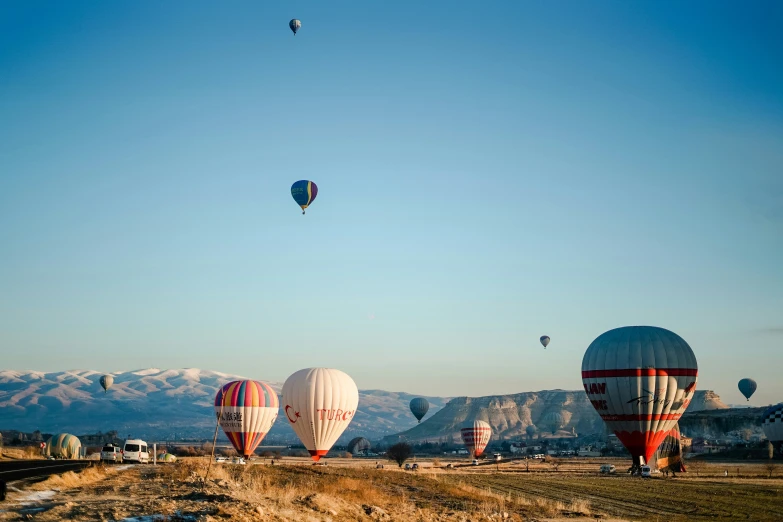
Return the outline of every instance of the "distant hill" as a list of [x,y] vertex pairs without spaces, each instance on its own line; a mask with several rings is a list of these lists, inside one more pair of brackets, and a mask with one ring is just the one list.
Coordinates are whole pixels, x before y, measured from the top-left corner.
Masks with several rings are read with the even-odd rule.
[[[504,439],[524,437],[526,428],[532,424],[542,431],[540,421],[548,412],[559,412],[565,421],[564,427],[554,436],[567,436],[573,433],[580,435],[604,432],[603,422],[583,391],[550,390],[544,391],[473,398],[467,397],[459,397],[452,400],[440,411],[424,422],[400,433],[384,438],[385,442],[390,443],[398,440],[421,441],[427,440],[432,441],[454,439],[459,440],[459,427],[466,419],[475,419],[487,421],[493,429],[493,438]],[[727,409],[727,407],[713,391],[707,390],[701,391],[697,390],[687,412]]]
[[[0,429],[7,430],[84,433],[117,430],[122,438],[129,435],[158,440],[192,438],[212,438],[215,423],[212,406],[215,394],[222,384],[243,377],[218,372],[195,369],[162,370],[147,369],[115,374],[114,386],[105,395],[99,384],[101,373],[88,370],[77,370],[49,373],[30,371],[0,371]],[[358,411],[343,438],[347,439],[359,435],[374,439],[416,425],[416,420],[409,411],[409,401],[415,396],[407,393],[376,390],[361,390]],[[288,423],[280,416],[265,442],[297,440]],[[438,397],[426,397],[430,403],[430,415],[440,409],[450,399]],[[283,383],[268,382],[279,394]]]
[[[114,374],[116,382],[106,395],[98,384],[101,373],[85,370],[46,373],[31,371],[0,371],[0,430],[41,431],[46,433],[69,432],[80,434],[117,430],[121,438],[130,435],[155,440],[207,439],[213,435],[215,424],[212,407],[215,394],[222,384],[242,377],[225,373],[195,369],[160,370],[148,369]],[[414,440],[436,439],[458,434],[459,425],[468,417],[487,420],[492,426],[495,435],[506,438],[524,435],[524,429],[531,423],[536,424],[547,411],[559,411],[567,422],[561,435],[567,435],[573,429],[579,434],[602,432],[604,426],[583,391],[555,390],[473,398],[426,397],[430,403],[430,410],[421,424],[417,424],[408,407],[413,394],[375,390],[360,390],[359,410],[340,442],[360,435],[375,441],[393,435],[385,440],[396,440],[401,436]],[[726,407],[712,391],[697,391],[688,411],[722,409]],[[296,442],[296,437],[281,414],[264,443]],[[278,393],[283,383],[269,382]]]

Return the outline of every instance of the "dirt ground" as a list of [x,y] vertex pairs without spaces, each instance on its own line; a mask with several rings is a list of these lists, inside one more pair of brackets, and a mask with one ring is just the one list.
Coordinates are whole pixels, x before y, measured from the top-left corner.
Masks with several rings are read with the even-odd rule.
[[0,506],[0,520],[156,522],[161,521],[374,521],[468,521],[491,520],[531,521],[586,520],[619,521],[642,520],[780,520],[779,514],[783,509],[783,478],[767,478],[767,470],[760,465],[732,465],[737,476],[725,477],[726,465],[712,464],[701,466],[699,477],[689,473],[687,477],[642,479],[626,475],[600,476],[593,461],[561,463],[556,472],[550,464],[537,463],[526,470],[523,462],[509,462],[498,465],[462,466],[447,470],[442,462],[419,462],[421,470],[407,472],[384,460],[384,469],[375,469],[375,460],[328,459],[328,466],[314,466],[306,459],[286,459],[273,465],[260,460],[251,465],[209,464],[207,459],[183,459],[175,464],[134,466],[97,466],[78,473],[66,473],[37,483],[10,483],[8,500]]

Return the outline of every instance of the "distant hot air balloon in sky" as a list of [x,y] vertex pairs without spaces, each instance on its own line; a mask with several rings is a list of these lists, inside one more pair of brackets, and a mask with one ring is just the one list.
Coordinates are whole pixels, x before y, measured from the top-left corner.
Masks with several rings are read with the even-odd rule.
[[559,412],[555,411],[551,411],[546,413],[545,413],[539,421],[538,425],[554,434],[562,427],[564,426],[565,422],[563,415]]
[[359,399],[357,386],[350,376],[339,370],[326,368],[306,368],[298,371],[288,377],[283,386],[282,392],[284,412],[293,429],[312,457],[316,462],[327,453],[351,422],[356,411]]
[[761,417],[761,421],[763,432],[769,441],[777,443],[783,441],[783,402],[765,409]]
[[487,422],[480,420],[472,420],[464,423],[461,428],[460,432],[462,440],[472,457],[476,458],[482,455],[491,437],[492,431],[491,427]]
[[316,197],[318,192],[318,188],[314,182],[306,180],[301,180],[294,183],[291,188],[291,193],[293,198],[303,211],[302,213],[305,214],[305,209],[313,202]]
[[104,390],[105,394],[107,392],[109,388],[113,385],[114,379],[113,375],[107,374],[102,376],[101,376],[99,381],[101,386]]
[[423,398],[415,398],[410,401],[409,407],[411,411],[420,423],[421,419],[425,416],[429,408],[429,404],[427,400]]
[[525,429],[526,434],[531,440],[535,434],[536,434],[538,430],[536,426],[531,424],[532,425],[528,425]]
[[228,383],[219,390],[215,398],[214,408],[219,423],[229,440],[240,455],[249,458],[271,428],[277,418],[279,407],[278,395],[267,383],[251,380],[240,380]]
[[544,347],[546,350],[546,348],[550,342],[550,337],[545,335],[545,336],[540,337],[540,341],[541,343]]
[[754,379],[747,378],[743,378],[738,382],[738,387],[741,392],[746,398],[749,402],[750,397],[753,395],[757,388],[757,384]]
[[614,329],[604,333],[594,340],[586,350],[582,364],[582,377],[584,388],[595,409],[632,455],[635,468],[647,463],[663,440],[684,413],[695,392],[698,370],[696,358],[690,346],[678,335],[666,329],[648,326],[634,326]]
[[292,19],[289,23],[289,27],[295,35],[301,26],[301,24],[300,20],[296,19]]

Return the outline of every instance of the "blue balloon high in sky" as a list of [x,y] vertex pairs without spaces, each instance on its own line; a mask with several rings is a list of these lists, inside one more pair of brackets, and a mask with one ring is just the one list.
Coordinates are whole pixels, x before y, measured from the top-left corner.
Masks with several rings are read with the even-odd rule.
[[753,395],[757,388],[757,384],[755,380],[748,378],[742,378],[738,384],[738,388],[745,397],[748,402],[750,398]]
[[289,27],[295,35],[300,27],[301,27],[301,23],[300,20],[296,19],[292,19],[289,23]]
[[305,209],[313,202],[317,195],[318,191],[317,185],[314,182],[306,180],[301,180],[294,183],[291,188],[291,192],[292,196],[296,202],[303,210],[302,214],[305,214]]

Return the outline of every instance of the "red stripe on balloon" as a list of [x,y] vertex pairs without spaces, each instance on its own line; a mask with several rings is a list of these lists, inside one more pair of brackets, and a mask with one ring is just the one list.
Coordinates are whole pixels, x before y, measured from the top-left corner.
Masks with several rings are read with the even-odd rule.
[[684,368],[632,368],[630,369],[594,370],[582,371],[582,378],[624,377],[659,376],[697,376],[698,369]]

